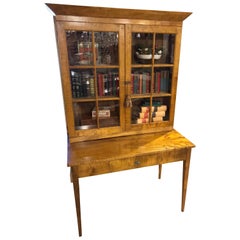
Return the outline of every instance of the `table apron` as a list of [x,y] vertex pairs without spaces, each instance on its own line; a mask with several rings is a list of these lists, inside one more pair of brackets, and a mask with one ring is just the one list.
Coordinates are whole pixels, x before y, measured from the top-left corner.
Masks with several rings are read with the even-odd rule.
[[179,161],[187,159],[187,152],[192,148],[181,148],[183,149],[178,149],[162,151],[161,152],[145,154],[133,156],[125,158],[118,159],[108,160],[92,160],[88,162],[81,163],[81,160],[79,165],[75,166],[71,166],[71,170],[73,171],[75,176],[79,178],[84,177],[120,171],[133,169],[150,166]]

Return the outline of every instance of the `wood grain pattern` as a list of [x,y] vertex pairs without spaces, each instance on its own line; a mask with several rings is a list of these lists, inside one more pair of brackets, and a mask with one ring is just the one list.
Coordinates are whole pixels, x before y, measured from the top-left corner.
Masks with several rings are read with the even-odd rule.
[[[196,146],[173,128],[180,55],[180,50],[182,31],[182,21],[192,13],[188,12],[175,12],[148,10],[126,9],[52,4],[48,3],[46,4],[55,14],[54,18],[61,75],[67,129],[69,138],[68,153],[68,165],[71,170],[71,180],[73,184],[77,216],[78,224],[79,236],[82,236],[82,232],[79,185],[79,178],[156,165],[158,166],[158,178],[161,179],[162,164],[178,161],[183,161],[182,191],[182,201],[181,210],[184,212],[190,163],[191,149]],[[82,130],[75,127],[74,110],[73,105],[77,102],[88,102],[90,98],[82,99],[73,99],[71,89],[71,81],[69,73],[70,69],[86,69],[91,68],[94,72],[96,80],[97,73],[97,69],[102,68],[96,64],[95,54],[93,51],[93,66],[71,65],[68,58],[68,50],[66,38],[66,32],[70,30],[73,31],[88,31],[94,34],[94,32],[118,32],[119,58],[118,64],[114,65],[104,65],[104,69],[113,67],[119,71],[119,84],[120,92],[118,100],[119,102],[120,124],[116,126],[100,127],[99,120],[96,128],[91,128]],[[125,108],[124,102],[125,96],[131,94],[131,86],[125,82],[130,82],[132,69],[140,66],[144,68],[151,68],[152,76],[155,68],[172,68],[171,92],[156,94],[153,92],[149,95],[141,96],[142,98],[169,97],[169,118],[160,122],[153,122],[149,124],[133,124],[131,121],[131,108]],[[132,38],[132,33],[139,33],[165,34],[175,34],[174,53],[174,58],[172,62],[155,63],[152,58],[152,64],[137,64],[132,61],[132,46],[134,46]],[[98,102],[103,100],[96,95],[96,99],[91,100]],[[97,82],[95,81],[95,87],[97,90]],[[155,46],[155,39],[153,43]]]
[[160,152],[186,148],[189,147],[194,147],[194,144],[188,140],[178,132],[175,130],[171,130],[173,131],[156,133],[137,135],[119,137],[106,139],[89,141],[85,142],[81,142],[69,144],[69,148],[68,165],[71,166],[77,165],[86,161],[104,161],[115,160],[121,158],[126,158],[133,157],[144,154],[148,155],[151,153],[156,153]]
[[67,5],[57,4],[52,4],[48,3],[46,4],[56,15],[75,16],[87,16],[102,18],[106,18],[110,16],[114,16],[114,18],[129,19],[157,20],[166,21],[182,21],[186,18],[192,13],[188,12],[177,12],[163,11],[149,10],[127,9],[98,7],[82,6]]
[[69,145],[68,166],[75,167],[78,177],[84,177],[130,169],[161,164],[176,161],[184,160],[187,155],[187,149],[194,147],[194,144],[192,143],[175,130],[171,130],[173,131],[151,134],[137,135],[120,137],[114,138],[90,141],[86,142],[72,143]]
[[75,199],[76,211],[78,223],[78,226],[79,236],[82,236],[82,232],[81,215],[80,198],[80,197],[79,180],[74,169],[71,169],[71,180],[73,184],[74,193]]

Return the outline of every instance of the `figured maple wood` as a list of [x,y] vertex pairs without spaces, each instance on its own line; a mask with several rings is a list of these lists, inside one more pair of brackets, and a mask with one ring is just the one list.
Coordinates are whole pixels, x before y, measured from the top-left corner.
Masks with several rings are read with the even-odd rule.
[[76,210],[78,226],[79,236],[82,236],[82,232],[81,215],[80,199],[80,195],[79,182],[78,178],[74,170],[72,168],[71,171],[71,180],[73,184],[74,193],[75,199]]
[[84,142],[73,143],[69,144],[68,155],[68,166],[73,167],[78,177],[83,177],[131,169],[161,164],[170,162],[183,160],[186,159],[188,149],[193,147],[195,145],[175,130],[171,130],[173,131],[150,134],[128,136]]
[[[195,145],[173,129],[179,63],[182,25],[183,20],[191,14],[190,12],[175,12],[148,10],[124,9],[53,4],[46,4],[55,14],[54,18],[56,31],[65,109],[69,141],[68,152],[68,165],[71,169],[71,180],[73,184],[78,224],[79,236],[82,236],[79,184],[79,178],[120,171],[155,165],[159,166],[158,178],[161,178],[162,164],[177,161],[183,161],[182,196],[182,201],[181,210],[184,211],[189,170],[191,150]],[[68,54],[66,40],[66,30],[89,31],[115,31],[119,33],[119,65],[114,67],[119,69],[120,83],[120,93],[119,97],[120,115],[120,126],[82,130],[75,129],[73,103],[69,72]],[[173,68],[170,100],[169,120],[153,124],[131,124],[131,108],[123,108],[125,96],[131,94],[130,85],[124,84],[130,81],[131,71],[134,66],[131,61],[132,43],[132,32],[172,33],[176,36],[175,40],[174,59],[173,64],[159,64],[159,67],[169,67]],[[88,68],[89,66],[78,66],[78,68]],[[99,66],[93,66],[94,69]]]
[[188,179],[190,163],[191,151],[191,150],[190,148],[187,152],[187,155],[184,161],[183,162],[183,168],[182,185],[182,200],[181,211],[183,212],[185,208],[185,204],[187,189]]
[[191,150],[195,145],[175,130],[152,134],[147,134],[128,136],[84,142],[74,143],[69,143],[68,156],[68,164],[71,168],[71,176],[74,188],[78,224],[79,236],[82,236],[81,215],[80,205],[79,186],[78,178],[119,171],[154,165],[159,165],[159,173],[158,177],[161,178],[162,164],[177,161],[183,161],[182,193],[181,211],[184,211],[186,196],[189,170]]

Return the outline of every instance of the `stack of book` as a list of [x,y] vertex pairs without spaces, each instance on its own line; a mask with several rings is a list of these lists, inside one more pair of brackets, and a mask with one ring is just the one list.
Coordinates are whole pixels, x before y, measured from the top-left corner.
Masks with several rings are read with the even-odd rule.
[[150,119],[149,115],[151,112],[151,121],[154,122],[159,122],[163,121],[163,117],[164,118],[166,114],[167,107],[166,105],[163,105],[159,106],[152,106],[151,110],[149,106],[141,106],[141,112],[139,112],[139,118],[137,118],[137,124],[144,123],[148,123]]

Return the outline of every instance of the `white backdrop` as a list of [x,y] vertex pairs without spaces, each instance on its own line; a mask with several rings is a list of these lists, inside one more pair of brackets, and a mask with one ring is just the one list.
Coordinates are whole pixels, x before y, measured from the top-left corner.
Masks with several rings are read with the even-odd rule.
[[[164,165],[161,181],[157,179],[157,167],[152,167],[82,179],[80,180],[83,228],[83,239],[123,240],[138,239],[165,240],[240,239],[239,225],[240,211],[238,137],[239,133],[239,59],[240,54],[239,9],[237,0],[219,1],[163,0],[133,1],[91,0],[59,1],[54,2],[81,5],[180,11],[192,11],[192,15],[184,21],[175,122],[175,128],[198,146],[193,150],[185,212],[180,212],[181,194],[181,163]],[[0,110],[1,114],[0,135],[0,195],[0,239],[8,240],[19,239],[29,240],[44,239],[78,239],[76,216],[72,187],[69,177],[69,170],[66,165],[66,132],[52,13],[47,8],[42,0],[30,1],[9,1],[1,3],[0,24],[1,28],[0,53]]]

